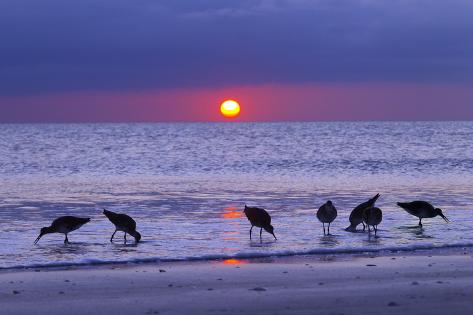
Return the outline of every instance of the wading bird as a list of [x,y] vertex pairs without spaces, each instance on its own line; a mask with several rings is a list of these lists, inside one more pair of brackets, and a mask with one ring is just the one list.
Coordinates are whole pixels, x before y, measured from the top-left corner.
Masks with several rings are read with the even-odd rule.
[[65,234],[65,238],[64,243],[65,244],[69,243],[68,237],[68,233],[78,229],[83,225],[89,222],[91,218],[83,218],[71,216],[63,216],[55,219],[49,227],[44,227],[40,230],[40,234],[35,241],[34,244],[38,243],[42,236],[53,233],[60,233]]
[[253,207],[249,207],[245,206],[244,212],[251,224],[250,235],[250,241],[252,238],[252,230],[254,226],[255,226],[260,228],[260,240],[262,240],[262,231],[263,229],[274,236],[275,239],[277,239],[274,233],[274,229],[271,223],[271,218],[267,211],[261,208]]
[[356,232],[356,229],[359,224],[363,224],[363,231],[365,231],[365,227],[363,219],[363,211],[367,208],[369,208],[374,207],[376,202],[380,196],[380,194],[378,194],[366,202],[363,203],[357,206],[351,213],[349,218],[350,224],[350,226],[344,230],[351,232]]
[[368,232],[371,233],[370,226],[373,226],[374,231],[376,236],[377,234],[378,226],[382,221],[382,210],[376,207],[372,207],[370,208],[366,208],[363,212],[363,220],[365,224],[366,224],[368,228]]
[[329,200],[323,205],[318,210],[316,215],[319,221],[323,223],[323,227],[324,235],[326,235],[325,228],[325,224],[328,223],[327,235],[330,235],[330,226],[332,222],[336,219],[337,215],[337,211],[332,202]]
[[104,209],[103,213],[115,226],[115,230],[111,237],[110,242],[113,242],[113,239],[117,231],[121,231],[125,233],[124,236],[124,240],[125,244],[127,241],[126,236],[128,232],[131,236],[135,238],[135,242],[138,243],[141,239],[141,234],[136,231],[136,222],[129,216],[125,214],[121,214],[110,211]]
[[425,201],[412,201],[414,202],[404,203],[400,202],[396,204],[410,214],[419,218],[419,226],[422,227],[422,219],[427,218],[432,218],[438,216],[442,217],[447,223],[450,222],[447,217],[443,214],[442,210],[438,208],[434,208],[434,206],[429,203]]

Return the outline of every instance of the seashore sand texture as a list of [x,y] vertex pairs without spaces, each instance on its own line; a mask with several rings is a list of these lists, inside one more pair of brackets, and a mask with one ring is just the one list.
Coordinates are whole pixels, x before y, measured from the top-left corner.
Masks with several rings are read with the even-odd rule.
[[406,256],[401,253],[390,256],[363,257],[343,256],[313,256],[200,262],[184,262],[86,267],[57,269],[4,270],[0,272],[0,314],[169,314],[362,314],[471,314],[473,295],[473,257],[471,251],[458,250],[448,254],[424,253]]

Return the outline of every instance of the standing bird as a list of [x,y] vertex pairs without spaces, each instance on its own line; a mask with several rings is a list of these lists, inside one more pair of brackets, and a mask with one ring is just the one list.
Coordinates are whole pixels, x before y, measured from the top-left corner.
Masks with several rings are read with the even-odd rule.
[[136,222],[129,216],[125,214],[121,214],[110,211],[104,209],[103,213],[115,226],[115,230],[111,237],[110,242],[113,242],[113,238],[117,231],[121,231],[125,233],[124,236],[124,241],[126,244],[127,240],[126,237],[127,233],[134,237],[137,244],[141,239],[141,234],[136,231]]
[[78,229],[83,225],[89,222],[91,218],[83,218],[71,216],[63,216],[55,219],[49,227],[44,227],[40,230],[40,234],[35,241],[34,244],[38,243],[42,236],[53,233],[60,233],[65,234],[65,238],[64,243],[65,244],[69,243],[68,237],[68,233]]
[[337,211],[332,202],[329,199],[329,201],[320,207],[316,215],[319,221],[323,223],[324,236],[325,234],[326,236],[325,229],[325,223],[328,223],[327,235],[330,235],[330,224],[336,219],[337,215]]
[[382,222],[382,210],[376,207],[369,207],[371,208],[366,208],[363,212],[363,220],[365,224],[366,224],[368,228],[368,232],[371,233],[370,226],[373,226],[374,231],[376,236],[378,228],[377,226]]
[[429,203],[425,201],[415,201],[408,203],[397,203],[398,206],[402,208],[410,214],[419,218],[419,226],[422,227],[422,218],[432,218],[438,216],[442,217],[448,224],[450,222],[447,217],[443,214],[442,210],[438,208],[434,208],[434,206]]
[[271,218],[267,211],[261,208],[253,207],[249,207],[245,206],[244,212],[250,222],[252,226],[250,230],[250,241],[252,238],[252,230],[254,226],[261,228],[260,233],[260,240],[262,240],[262,231],[263,229],[274,236],[277,241],[277,239],[274,233],[274,229],[271,223]]
[[344,230],[351,232],[356,232],[356,229],[359,224],[363,224],[363,231],[365,231],[365,225],[363,219],[363,211],[367,208],[369,208],[374,207],[376,202],[380,196],[380,194],[378,194],[366,202],[363,203],[357,206],[351,213],[349,218],[350,224],[350,226]]

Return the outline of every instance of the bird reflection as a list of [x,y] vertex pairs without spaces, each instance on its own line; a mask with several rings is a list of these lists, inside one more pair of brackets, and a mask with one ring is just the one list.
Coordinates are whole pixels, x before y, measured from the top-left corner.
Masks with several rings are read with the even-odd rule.
[[338,240],[336,235],[326,235],[322,237],[320,237],[319,241],[321,246],[325,247],[329,247],[329,248],[338,246],[340,243]]
[[261,241],[255,240],[250,240],[249,245],[250,247],[259,248],[270,248],[275,246],[276,242],[273,240],[259,240]]
[[40,250],[48,256],[50,255],[56,257],[58,257],[70,255],[84,255],[88,253],[88,249],[87,246],[91,244],[81,243],[71,243],[67,246],[59,245],[60,244],[48,245],[41,245],[37,246]]
[[381,242],[381,237],[376,235],[370,234],[369,234],[367,239],[362,242],[366,243],[368,245],[379,245]]

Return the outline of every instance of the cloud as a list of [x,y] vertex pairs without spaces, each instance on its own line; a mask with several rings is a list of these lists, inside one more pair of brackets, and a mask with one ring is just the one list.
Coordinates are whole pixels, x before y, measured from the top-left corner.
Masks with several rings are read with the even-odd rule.
[[67,1],[61,0],[5,0],[0,3],[0,34],[2,48],[0,52],[0,95],[18,95],[67,91],[100,90],[125,90],[183,88],[217,88],[237,85],[280,84],[297,84],[313,82],[356,82],[365,81],[466,83],[473,81],[473,2],[466,0],[403,0],[393,1],[355,0],[278,0],[242,1],[208,0],[199,1],[169,0],[164,1],[98,0]]

